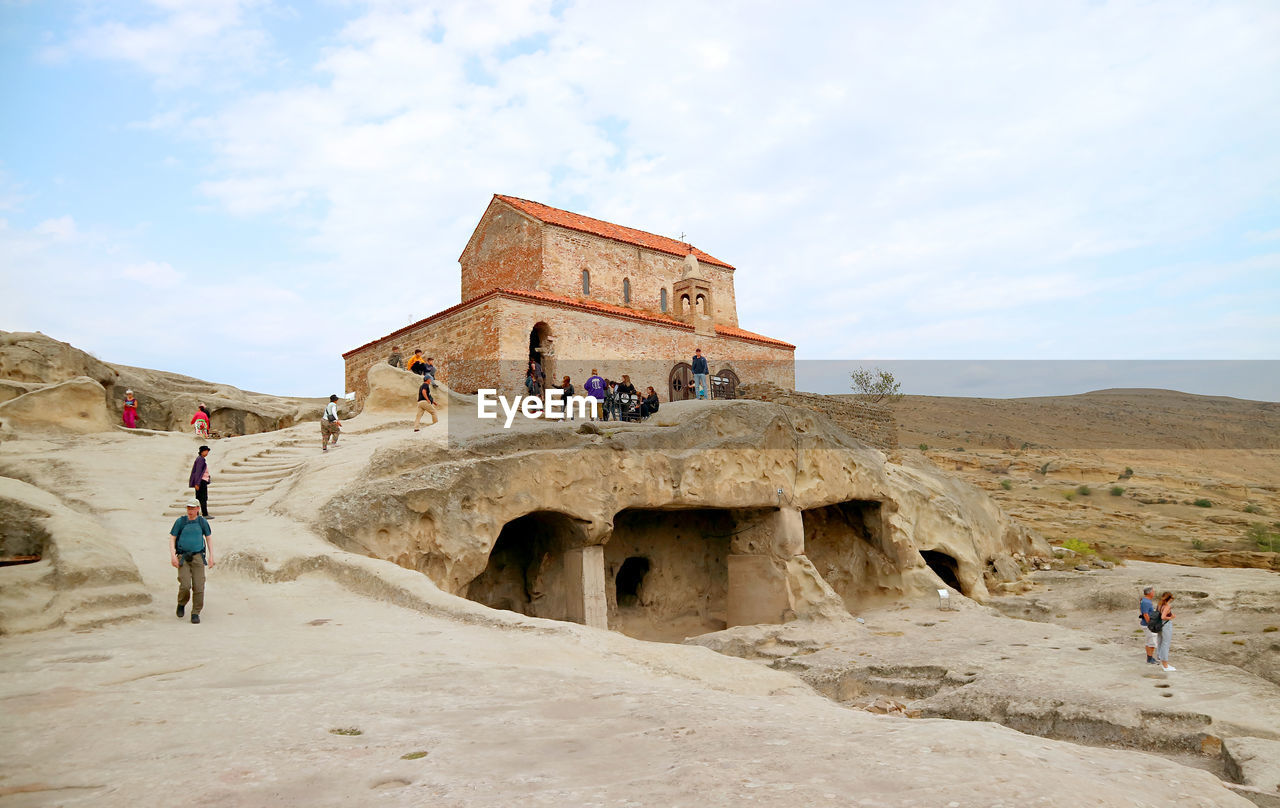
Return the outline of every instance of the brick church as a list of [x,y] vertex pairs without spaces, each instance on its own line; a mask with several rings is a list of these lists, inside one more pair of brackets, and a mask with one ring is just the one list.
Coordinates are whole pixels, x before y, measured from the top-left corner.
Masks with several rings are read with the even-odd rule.
[[531,358],[541,363],[550,386],[568,374],[578,391],[593,367],[612,380],[628,374],[639,389],[652,385],[666,402],[693,397],[690,361],[695,348],[703,349],[720,395],[734,395],[737,385],[767,381],[786,389],[794,388],[794,345],[738,328],[733,266],[683,242],[509,196],[495,194],[460,256],[461,303],[345,353],[345,386],[362,402],[367,393],[366,371],[373,363],[385,361],[395,345],[407,356],[417,347],[434,358],[441,380],[458,392],[471,393],[480,388],[495,388],[508,394],[523,392],[523,376]]

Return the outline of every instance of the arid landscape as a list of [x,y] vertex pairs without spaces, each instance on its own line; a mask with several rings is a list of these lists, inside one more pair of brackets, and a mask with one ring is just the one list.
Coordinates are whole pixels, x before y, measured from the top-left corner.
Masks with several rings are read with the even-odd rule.
[[[191,380],[181,384],[213,393],[254,433],[211,441],[214,564],[201,626],[177,619],[165,531],[180,512],[196,440],[187,431],[119,428],[107,390],[126,372],[142,395],[162,399],[172,377],[103,365],[97,381],[84,354],[40,335],[0,334],[32,375],[0,409],[0,526],[6,554],[39,560],[0,567],[0,701],[8,744],[0,754],[0,806],[164,804],[181,781],[184,797],[220,806],[274,803],[478,806],[542,805],[1277,806],[1280,795],[1280,585],[1273,552],[1227,544],[1234,526],[1205,517],[1274,514],[1276,438],[1272,405],[1230,402],[1216,434],[1260,433],[1254,448],[1168,447],[1173,432],[1197,442],[1194,396],[1152,395],[1142,438],[1164,448],[1075,447],[1061,437],[1087,426],[1103,403],[1038,401],[1001,419],[999,401],[907,400],[901,409],[903,443],[938,443],[888,456],[855,442],[822,416],[761,401],[680,402],[643,425],[528,422],[497,434],[474,417],[474,399],[440,388],[441,424],[411,431],[412,375],[383,365],[370,371],[365,411],[345,417],[340,446],[322,454],[316,421],[273,429],[268,421],[315,406]],[[1177,595],[1172,673],[1145,663],[1135,606],[1147,583]],[[573,611],[573,584],[592,542],[603,543],[600,612]],[[1196,550],[1184,535],[1190,529],[1223,551]],[[1040,535],[1089,543],[1055,549]],[[180,412],[152,409],[162,428]],[[1142,405],[1144,393],[1126,392],[1124,408]],[[1069,502],[1058,491],[1097,488]],[[623,573],[644,555],[645,573]]]
[[988,492],[1005,510],[1055,543],[1075,538],[1110,556],[1205,566],[1277,568],[1274,549],[1280,550],[1280,404],[1157,390],[1105,390],[1074,396],[1013,399],[986,399],[907,396],[893,408],[899,420],[902,452],[919,454]]

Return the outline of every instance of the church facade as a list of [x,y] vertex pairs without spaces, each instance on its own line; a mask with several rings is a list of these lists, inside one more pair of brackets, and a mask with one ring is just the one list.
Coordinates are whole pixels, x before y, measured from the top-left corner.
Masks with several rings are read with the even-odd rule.
[[606,378],[619,379],[626,373],[639,389],[652,385],[664,402],[692,397],[691,356],[698,347],[708,359],[718,394],[732,396],[738,384],[769,382],[785,389],[794,389],[794,345],[738,327],[733,266],[683,242],[509,196],[494,196],[460,256],[462,303],[344,353],[346,386],[361,404],[367,393],[366,371],[373,363],[385,361],[395,345],[407,356],[417,347],[434,358],[440,380],[462,394],[489,387],[509,394],[523,392],[523,378],[530,359],[540,362],[550,386],[569,375],[578,392],[593,368]]

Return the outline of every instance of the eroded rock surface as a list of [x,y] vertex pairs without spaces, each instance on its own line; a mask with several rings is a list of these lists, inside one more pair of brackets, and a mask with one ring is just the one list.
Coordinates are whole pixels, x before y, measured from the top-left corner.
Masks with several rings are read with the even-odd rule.
[[[843,613],[842,608],[949,587],[972,598],[985,599],[993,559],[1049,553],[1047,544],[1011,521],[983,493],[924,464],[908,467],[887,462],[883,454],[851,439],[823,416],[756,401],[719,402],[699,407],[664,406],[661,416],[645,425],[538,423],[507,431],[474,432],[474,401],[455,395],[444,445],[413,442],[379,449],[351,483],[324,506],[316,523],[337,546],[423,572],[445,591],[526,614],[563,619],[565,553],[602,544],[610,624],[641,636],[673,639],[725,627],[730,606],[728,566],[748,556],[762,559],[755,574],[777,582],[779,621],[804,613]],[[410,379],[396,369],[376,367],[370,371],[370,413],[411,412]]]
[[87,377],[79,377],[37,388],[0,404],[0,432],[9,436],[19,431],[51,431],[82,433],[102,432],[113,428],[107,417],[105,388],[95,380]]

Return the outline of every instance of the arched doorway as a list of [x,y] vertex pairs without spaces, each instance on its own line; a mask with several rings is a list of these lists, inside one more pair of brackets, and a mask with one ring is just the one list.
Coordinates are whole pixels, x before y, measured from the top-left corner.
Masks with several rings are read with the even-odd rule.
[[550,327],[546,322],[537,322],[530,331],[528,360],[538,362],[547,380],[554,379],[554,355],[553,340]]
[[711,378],[712,398],[719,399],[736,399],[739,379],[736,373],[730,368],[725,367]]
[[669,376],[669,401],[680,401],[694,398],[696,394],[691,366],[688,362],[680,362],[673,367]]

